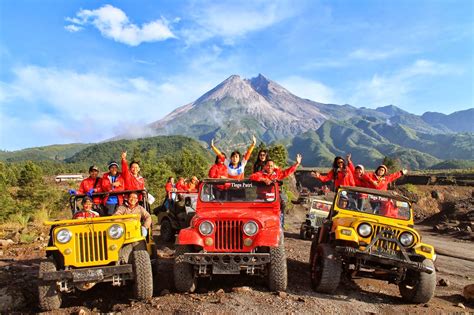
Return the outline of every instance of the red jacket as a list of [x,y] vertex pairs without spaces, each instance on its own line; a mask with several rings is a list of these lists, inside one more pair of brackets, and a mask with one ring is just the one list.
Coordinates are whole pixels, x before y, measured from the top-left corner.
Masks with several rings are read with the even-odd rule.
[[[79,194],[84,194],[88,193],[91,189],[94,189],[94,192],[101,192],[102,190],[101,183],[102,179],[98,177],[95,179],[88,177],[82,181],[79,188],[77,192]],[[101,202],[101,197],[94,197],[93,200],[94,204],[100,204]]]
[[[102,192],[108,192],[115,191],[113,192],[119,191],[123,191],[125,186],[125,183],[123,178],[121,175],[121,173],[117,173],[117,176],[115,182],[119,182],[120,184],[119,186],[115,187],[112,186],[111,178],[109,176],[110,173],[105,173],[102,178],[101,182],[102,186],[101,185]],[[118,199],[118,203],[120,206],[123,202],[123,195],[119,194],[120,195],[117,195]],[[102,201],[105,206],[106,202],[107,204],[108,196],[105,196]]]
[[[130,171],[128,167],[127,161],[123,159],[121,162],[122,170],[121,176],[123,177],[125,185],[125,189],[123,190],[138,190],[145,189],[145,181],[143,177],[139,175],[138,177],[135,177]],[[141,198],[141,193],[140,196]]]
[[227,166],[223,164],[214,164],[210,169],[208,174],[209,178],[219,178],[223,177],[227,178],[228,176],[227,170]]
[[364,175],[363,178],[368,184],[370,188],[374,188],[380,190],[387,190],[389,184],[399,178],[403,175],[401,171],[386,175],[385,175],[381,177],[378,176],[374,173],[369,173]]
[[350,161],[349,160],[348,167],[349,169],[352,173],[354,180],[355,186],[360,187],[372,187],[364,179],[364,174],[360,177],[357,176],[355,172],[355,168],[353,163]]
[[99,214],[97,212],[93,211],[81,211],[74,214],[73,219],[90,218],[99,217]]
[[179,192],[183,192],[188,190],[186,183],[185,184],[184,180],[182,181],[178,181],[176,184],[176,190]]
[[171,198],[171,195],[172,191],[174,188],[173,184],[170,183],[172,182],[167,182],[165,185],[165,190],[167,193],[167,197],[170,198]]
[[351,170],[347,168],[343,170],[338,172],[337,173],[337,178],[334,178],[334,170],[330,170],[326,176],[321,175],[317,178],[323,182],[326,182],[331,180],[334,179],[334,186],[335,190],[340,186],[355,186],[355,184],[354,179]]
[[278,168],[274,168],[273,172],[270,174],[265,172],[264,170],[262,171],[257,172],[250,175],[249,179],[255,181],[262,181],[266,179],[275,180],[281,180],[287,177],[296,171],[298,164],[294,164],[294,165],[290,167],[283,171],[282,170]]

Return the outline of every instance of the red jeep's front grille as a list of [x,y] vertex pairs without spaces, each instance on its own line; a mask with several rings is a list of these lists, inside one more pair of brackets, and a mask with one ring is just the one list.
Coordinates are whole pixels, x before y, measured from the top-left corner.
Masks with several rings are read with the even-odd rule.
[[243,235],[242,228],[243,222],[236,220],[220,220],[215,222],[216,223],[215,242],[215,248],[218,250],[243,250]]

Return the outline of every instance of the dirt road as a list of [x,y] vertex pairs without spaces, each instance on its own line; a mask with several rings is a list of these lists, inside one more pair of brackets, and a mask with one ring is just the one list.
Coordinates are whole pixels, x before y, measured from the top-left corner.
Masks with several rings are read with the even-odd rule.
[[[195,312],[266,313],[327,313],[377,313],[422,312],[420,313],[474,311],[474,305],[467,304],[461,295],[463,286],[474,282],[474,259],[473,243],[461,242],[430,233],[428,228],[422,229],[425,242],[434,244],[440,253],[436,262],[438,280],[443,279],[450,283],[446,287],[436,287],[436,296],[426,305],[414,305],[404,304],[400,297],[396,286],[370,279],[344,280],[334,296],[316,293],[311,290],[308,263],[310,242],[298,238],[299,226],[302,221],[304,214],[300,208],[287,218],[288,230],[285,234],[285,241],[288,263],[289,285],[286,293],[274,293],[267,290],[265,283],[262,279],[247,277],[215,277],[210,281],[202,281],[196,294],[179,294],[174,291],[172,271],[174,244],[164,243],[157,237],[159,248],[158,272],[155,281],[155,296],[148,302],[139,302],[130,299],[131,287],[115,288],[108,285],[100,284],[88,291],[68,295],[63,302],[63,308],[55,313],[77,313],[82,309],[86,312],[119,312],[124,314],[141,312],[150,313],[162,312],[167,313]],[[0,303],[3,307],[2,311],[37,312],[36,281],[39,259],[44,253],[44,249],[39,243],[20,246],[15,245],[3,251],[0,256]],[[465,256],[468,260],[456,258]]]

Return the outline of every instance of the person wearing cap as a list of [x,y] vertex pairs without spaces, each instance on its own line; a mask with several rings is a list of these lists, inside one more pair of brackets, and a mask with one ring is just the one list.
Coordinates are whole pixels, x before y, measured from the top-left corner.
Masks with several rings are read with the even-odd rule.
[[93,205],[93,199],[88,196],[87,196],[83,198],[81,203],[83,208],[82,210],[75,213],[73,217],[73,219],[77,219],[90,218],[99,217],[99,213],[98,213],[92,209]]
[[352,173],[354,180],[355,186],[360,187],[370,187],[369,183],[365,180],[364,176],[365,170],[364,166],[360,164],[354,167],[354,165],[351,159],[351,155],[349,152],[346,157],[348,164],[347,166]]
[[[123,178],[118,171],[118,163],[114,161],[111,161],[108,166],[109,172],[104,174],[101,181],[101,186],[102,192],[114,192],[123,191],[125,188],[125,183]],[[107,216],[112,215],[115,211],[117,206],[120,206],[123,202],[123,194],[118,194],[116,195],[106,195],[103,199],[103,204],[105,208],[104,215]]]
[[[81,182],[80,186],[76,193],[77,194],[87,194],[91,197],[93,193],[96,193],[101,192],[102,188],[101,187],[101,178],[97,175],[99,175],[99,170],[97,166],[93,165],[89,167],[89,177],[85,179]],[[99,197],[94,197],[93,200],[94,206],[97,210],[98,205],[99,207],[101,203],[101,198]]]
[[378,166],[375,172],[366,174],[363,176],[364,180],[368,183],[370,188],[381,190],[387,190],[389,184],[393,182],[402,176],[407,174],[407,170],[403,169],[397,172],[387,175],[389,169],[385,165],[381,164],[383,165]]
[[224,163],[226,159],[226,157],[225,153],[221,153],[221,155],[216,155],[215,163],[213,164],[208,173],[208,177],[211,178],[216,178],[220,179],[223,178],[227,178],[227,167]]
[[[126,159],[127,153],[125,150],[121,155],[122,176],[124,180],[125,184],[125,190],[140,190],[145,189],[145,179],[139,174],[140,170],[139,161],[132,161],[129,166]],[[142,196],[140,194],[139,199],[141,200]]]
[[119,215],[138,214],[140,215],[140,219],[142,226],[142,235],[146,237],[148,233],[148,229],[151,227],[152,221],[151,215],[140,205],[138,203],[138,193],[133,192],[128,195],[128,206],[122,205],[119,206],[114,214],[115,215]]
[[323,182],[327,182],[334,179],[334,190],[336,191],[339,186],[355,186],[354,178],[352,173],[346,165],[344,159],[338,155],[334,160],[332,168],[325,177],[318,172],[312,172],[311,175],[317,179]]

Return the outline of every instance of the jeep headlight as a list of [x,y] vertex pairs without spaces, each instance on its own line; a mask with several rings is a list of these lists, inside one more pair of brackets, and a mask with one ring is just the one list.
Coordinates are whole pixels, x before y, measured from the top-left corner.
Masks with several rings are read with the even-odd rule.
[[61,229],[56,235],[56,239],[59,243],[63,244],[67,243],[71,240],[72,236],[72,232],[70,230],[66,229]]
[[113,239],[119,239],[124,234],[124,230],[120,225],[116,224],[113,224],[108,230],[108,235]]
[[372,231],[372,229],[371,225],[366,223],[363,223],[359,225],[357,230],[359,235],[363,237],[367,237],[371,235]]
[[414,241],[414,237],[412,233],[406,232],[402,232],[404,233],[401,233],[399,238],[400,242],[403,246],[408,247],[412,245]]
[[214,228],[213,224],[209,221],[203,221],[199,226],[199,230],[201,234],[205,235],[209,235],[213,232]]
[[257,223],[253,221],[249,221],[243,225],[243,231],[247,236],[251,236],[255,235],[258,231],[258,227]]

